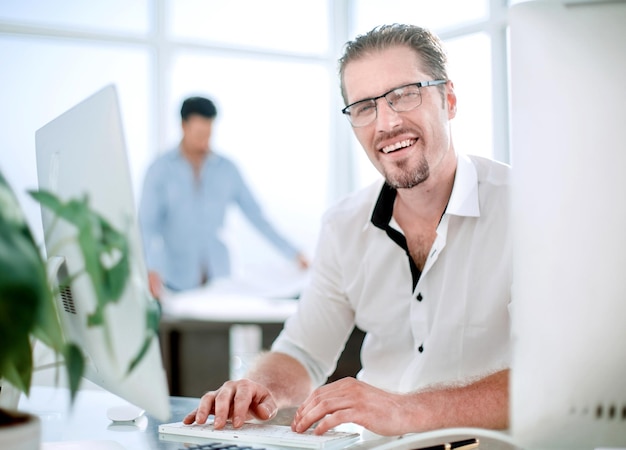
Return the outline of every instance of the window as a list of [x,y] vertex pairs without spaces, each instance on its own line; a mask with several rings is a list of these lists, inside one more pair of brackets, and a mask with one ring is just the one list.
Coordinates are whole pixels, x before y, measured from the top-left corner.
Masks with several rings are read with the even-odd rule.
[[169,0],[168,5],[169,30],[173,39],[184,39],[188,41],[210,43],[232,47],[281,51],[299,54],[310,54],[325,55],[329,46],[329,15],[327,2],[319,1],[264,0]]
[[[335,61],[346,39],[384,23],[408,21],[431,28],[445,40],[451,59],[450,71],[459,99],[459,113],[452,126],[457,150],[491,156],[508,162],[506,102],[506,0],[298,0],[130,0],[56,0],[0,1],[0,58],[3,62],[3,82],[0,86],[0,118],[7,131],[0,136],[0,167],[15,188],[34,225],[40,222],[34,202],[23,199],[25,190],[36,186],[34,131],[70,107],[110,82],[118,86],[135,192],[138,196],[146,167],[155,156],[177,144],[180,137],[180,102],[188,95],[202,94],[213,98],[220,109],[213,146],[236,160],[272,221],[308,253],[313,253],[322,211],[341,196],[379,177],[354,137],[342,113]],[[233,228],[238,246],[252,246],[246,253],[255,257],[239,263],[257,267],[287,264],[235,216]]]
[[459,26],[461,24],[473,22],[487,18],[489,9],[489,0],[386,0],[382,3],[378,0],[356,0],[354,11],[356,32],[359,34],[365,32],[374,27],[386,23],[408,23],[436,30]]
[[115,0],[99,1],[67,0],[57,0],[53,2],[42,0],[21,0],[19,1],[7,1],[0,3],[0,20],[28,26],[51,26],[69,31],[108,32],[142,35],[147,34],[150,28],[149,14],[150,0]]
[[454,83],[457,100],[457,115],[452,122],[453,138],[455,147],[458,152],[489,157],[494,157],[493,147],[492,88],[491,51],[489,35],[481,32],[467,35],[445,41],[449,59],[449,77]]
[[5,36],[0,35],[0,54],[4,62],[0,96],[4,100],[0,110],[0,120],[7,131],[0,135],[0,168],[13,186],[28,214],[34,230],[41,228],[39,213],[33,201],[26,201],[25,190],[37,187],[35,148],[35,131],[77,103],[113,81],[118,87],[132,174],[136,193],[146,164],[152,156],[150,152],[151,143],[149,130],[151,118],[149,111],[151,88],[149,69],[152,63],[151,55],[143,49],[132,46],[103,43],[85,43],[77,41]]

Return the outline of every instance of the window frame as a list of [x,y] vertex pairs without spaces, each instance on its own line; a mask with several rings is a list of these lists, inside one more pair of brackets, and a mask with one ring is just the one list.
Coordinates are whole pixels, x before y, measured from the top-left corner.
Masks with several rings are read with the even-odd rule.
[[[171,113],[168,109],[170,87],[167,75],[170,70],[175,52],[181,49],[191,49],[232,53],[246,55],[270,56],[297,61],[315,61],[326,66],[331,73],[337,76],[337,60],[345,42],[353,37],[353,13],[356,7],[356,0],[328,1],[329,19],[329,49],[325,55],[297,55],[287,52],[260,50],[236,46],[222,46],[216,43],[177,41],[168,37],[167,32],[168,2],[161,0],[149,0],[148,5],[149,32],[145,35],[117,32],[75,30],[52,26],[44,26],[0,20],[0,35],[12,35],[74,40],[86,43],[92,42],[124,44],[143,47],[154,55],[152,73],[153,104],[146,107],[151,111],[152,118],[149,129],[155,143],[154,156],[167,147],[167,134],[168,124],[171,120]],[[460,37],[479,32],[486,33],[491,39],[493,93],[492,97],[493,119],[493,158],[510,164],[508,79],[507,12],[510,0],[489,0],[488,16],[483,20],[435,31],[444,40]],[[330,119],[329,177],[327,191],[329,204],[355,189],[358,181],[356,164],[353,150],[355,142],[352,132],[339,111],[344,107],[337,87],[336,92],[329,92],[331,108],[328,112]]]

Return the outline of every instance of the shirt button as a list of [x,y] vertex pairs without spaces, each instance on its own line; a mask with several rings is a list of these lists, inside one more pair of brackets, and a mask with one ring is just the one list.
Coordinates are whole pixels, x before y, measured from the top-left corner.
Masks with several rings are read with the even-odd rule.
[[417,301],[421,302],[423,299],[423,297],[421,293],[422,292],[418,293],[417,298],[416,296]]
[[424,349],[423,344],[421,344],[418,349],[419,352],[422,353],[423,353]]

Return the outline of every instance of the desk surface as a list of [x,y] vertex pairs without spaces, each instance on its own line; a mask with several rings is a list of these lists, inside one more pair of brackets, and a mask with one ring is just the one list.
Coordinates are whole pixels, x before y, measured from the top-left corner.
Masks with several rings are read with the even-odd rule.
[[[73,406],[69,408],[69,395],[67,389],[41,386],[33,386],[29,398],[22,397],[19,408],[39,416],[41,420],[43,442],[48,443],[72,441],[115,441],[128,450],[176,450],[184,448],[184,444],[159,439],[158,426],[161,422],[147,414],[131,425],[116,425],[107,418],[107,410],[111,407],[126,404],[124,400],[106,391],[87,389],[80,391]],[[170,397],[172,416],[169,421],[178,421],[197,406],[198,399],[186,397]],[[351,448],[358,449],[371,449],[383,444],[385,449],[391,448],[404,449],[415,448],[415,444],[405,443],[401,440],[393,443],[382,441],[363,442]],[[481,440],[480,450],[515,450],[514,446],[479,436]],[[425,433],[424,440],[420,440],[420,447],[442,442],[441,430],[435,434]],[[449,437],[458,437],[452,433]]]
[[296,311],[298,301],[294,299],[280,298],[270,298],[248,294],[233,288],[220,287],[202,288],[164,296],[162,302],[164,318],[186,319],[215,322],[238,323],[282,323]]
[[[116,441],[128,450],[151,450],[155,449],[172,450],[181,448],[180,443],[159,441],[158,426],[161,422],[147,414],[137,420],[136,424],[124,425],[116,425],[107,418],[107,411],[110,407],[127,404],[124,400],[106,391],[86,389],[79,392],[74,404],[69,407],[69,395],[67,389],[50,387],[34,386],[29,398],[22,397],[19,406],[20,410],[30,412],[40,417],[42,425],[42,442],[89,441]],[[198,399],[182,397],[170,397],[172,421],[181,420],[186,414],[197,406]]]

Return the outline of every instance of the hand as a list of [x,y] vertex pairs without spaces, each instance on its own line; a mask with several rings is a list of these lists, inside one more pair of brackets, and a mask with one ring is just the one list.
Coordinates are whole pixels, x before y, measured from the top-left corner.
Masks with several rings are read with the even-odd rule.
[[153,271],[149,271],[148,275],[148,279],[149,289],[153,297],[157,300],[161,298],[163,287],[162,281],[160,276],[157,272]]
[[296,261],[298,266],[301,270],[305,270],[308,269],[310,264],[309,261],[304,254],[300,253],[298,253],[296,257]]
[[268,389],[256,382],[246,379],[234,381],[229,381],[223,384],[218,390],[208,392],[200,399],[200,405],[183,419],[184,424],[204,424],[210,414],[214,414],[214,428],[221,429],[226,425],[227,420],[231,419],[233,427],[238,428],[242,426],[244,422],[251,419],[268,420],[274,417],[278,410],[277,406]]
[[315,390],[300,407],[296,413],[291,427],[293,431],[303,432],[310,428],[315,422],[319,421],[314,431],[315,434],[321,435],[330,429],[343,423],[356,423],[375,433],[388,436],[404,434],[406,425],[400,404],[403,399],[402,395],[387,392],[352,378],[345,378],[323,386]]

